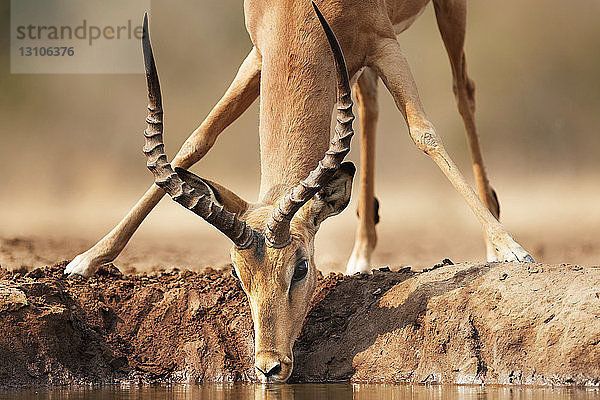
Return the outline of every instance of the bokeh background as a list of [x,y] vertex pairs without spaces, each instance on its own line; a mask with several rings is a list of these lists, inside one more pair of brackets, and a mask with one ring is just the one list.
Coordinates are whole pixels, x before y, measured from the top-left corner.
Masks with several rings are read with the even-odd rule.
[[[600,22],[600,1],[508,0],[500,2],[470,1],[466,45],[468,69],[477,86],[477,121],[491,182],[500,196],[503,222],[526,249],[542,262],[598,263],[600,259]],[[1,1],[0,72],[0,265],[10,268],[32,267],[69,259],[93,244],[120,220],[152,182],[141,151],[146,102],[144,77],[140,74],[22,75],[10,74],[9,1]],[[377,141],[376,191],[382,207],[375,264],[426,266],[448,257],[455,262],[486,260],[481,230],[471,212],[432,161],[416,149],[409,138],[404,121],[380,83],[381,110]],[[154,0],[151,11],[151,26],[166,110],[166,145],[172,156],[224,92],[251,46],[244,24],[242,0],[199,1]],[[209,225],[165,198],[142,226],[116,264],[125,270],[173,266],[195,268],[227,263],[229,243]],[[428,113],[454,159],[471,181],[471,167],[462,123],[452,93],[450,68],[436,24],[432,5],[400,39],[410,63]],[[226,185],[250,201],[256,199],[259,183],[258,102],[220,136],[212,151],[191,170]],[[317,238],[317,261],[323,270],[343,270],[354,241],[356,197],[344,213],[326,222]],[[357,139],[349,159],[358,161]]]

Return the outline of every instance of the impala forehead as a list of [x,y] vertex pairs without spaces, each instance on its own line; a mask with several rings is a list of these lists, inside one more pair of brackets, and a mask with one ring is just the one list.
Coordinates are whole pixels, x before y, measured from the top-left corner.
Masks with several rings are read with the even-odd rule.
[[[258,203],[260,204],[249,204],[247,209],[243,216],[243,220],[252,228],[258,232],[264,232],[266,227],[267,222],[276,209],[279,201],[282,195],[287,194],[288,191],[284,185],[278,185],[278,187],[270,190],[265,197],[268,201],[268,204]],[[307,211],[310,209],[311,201],[309,201],[293,216],[290,225],[290,229],[292,237],[299,240],[301,245],[306,245],[314,236],[316,232],[309,222],[306,217]]]
[[263,257],[257,258],[253,249],[241,250],[233,248],[231,252],[231,260],[245,289],[248,293],[252,293],[256,291],[263,291],[264,287],[268,287],[272,289],[279,287],[287,290],[295,264],[300,261],[308,258],[307,252],[303,248],[296,238],[291,244],[283,248],[277,249],[266,247],[265,252]]
[[[304,213],[302,209],[292,218],[290,225],[292,240],[290,244],[282,248],[269,247],[262,238],[256,245],[249,249],[243,250],[233,247],[230,254],[231,259],[246,290],[250,293],[254,287],[263,286],[258,282],[265,282],[276,281],[277,286],[287,287],[295,264],[303,259],[311,260],[312,256],[312,241],[314,237],[314,232],[304,218]],[[243,216],[244,221],[252,228],[258,232],[264,232],[267,221],[275,209],[279,195],[285,192],[285,188],[277,188],[269,191],[273,195],[268,204],[262,203],[250,205]]]

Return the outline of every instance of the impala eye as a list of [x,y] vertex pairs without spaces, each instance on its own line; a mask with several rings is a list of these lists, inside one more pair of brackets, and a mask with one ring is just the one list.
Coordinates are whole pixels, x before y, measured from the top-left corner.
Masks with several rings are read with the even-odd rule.
[[307,260],[303,260],[296,265],[292,279],[292,283],[297,282],[305,278],[307,274],[308,270],[308,262]]

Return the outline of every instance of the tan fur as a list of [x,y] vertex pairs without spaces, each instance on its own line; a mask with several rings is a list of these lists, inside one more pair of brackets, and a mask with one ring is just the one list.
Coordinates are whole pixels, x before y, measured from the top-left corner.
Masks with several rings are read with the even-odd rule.
[[[233,266],[250,303],[254,325],[255,339],[255,362],[258,377],[263,381],[285,381],[292,372],[293,357],[292,350],[293,344],[301,329],[316,285],[317,271],[314,261],[314,237],[322,220],[341,211],[346,205],[349,199],[352,176],[341,170],[332,181],[329,192],[339,194],[325,200],[315,197],[302,207],[291,221],[291,229],[292,243],[282,248],[272,248],[263,244],[244,250],[233,247],[230,254]],[[265,222],[272,213],[278,198],[288,191],[284,187],[276,187],[261,203],[247,204],[245,213],[238,215],[257,232],[265,232]],[[303,260],[308,261],[308,272],[305,278],[297,282],[291,282],[297,263]],[[270,371],[276,364],[281,369],[276,373],[267,376],[260,371]],[[334,204],[340,199],[333,212],[326,210],[328,205]]]
[[378,77],[372,69],[366,68],[357,81],[355,89],[361,126],[360,133],[360,161],[361,169],[358,208],[357,213],[359,217],[354,248],[347,266],[347,272],[364,271],[370,268],[371,255],[375,248],[377,240],[377,236],[375,228],[375,200],[374,191],[375,143],[376,125],[378,117],[377,90]]
[[[316,285],[317,271],[314,262],[314,233],[301,218],[295,217],[292,224],[292,243],[281,249],[276,249],[265,246],[265,255],[257,257],[253,249],[239,251],[234,248],[231,252],[231,258],[250,303],[254,325],[255,339],[255,364],[259,370],[256,375],[263,380],[285,380],[291,375],[293,358],[292,346],[301,329],[308,306]],[[299,248],[309,262],[307,278],[290,286],[290,282],[297,259],[297,252]],[[272,212],[272,207],[260,207],[244,217],[251,226],[260,227]],[[279,362],[281,366],[281,371],[268,379],[259,372],[270,370],[272,366]]]
[[[214,143],[218,135],[250,105],[260,93],[260,118],[261,182],[258,204],[249,205],[243,217],[254,229],[261,230],[273,206],[289,187],[296,184],[314,168],[328,147],[330,118],[335,99],[335,73],[330,49],[309,0],[246,0],[244,4],[246,25],[254,46],[228,90],[203,123],[186,142],[173,161],[175,165],[188,167],[203,157]],[[408,64],[394,35],[409,27],[430,1],[422,0],[316,0],[317,4],[337,36],[344,53],[350,78],[367,68],[356,84],[362,132],[361,159],[363,169],[359,201],[360,221],[349,272],[370,269],[370,256],[376,241],[373,210],[374,194],[374,142],[377,114],[376,91],[377,76],[382,79],[408,124],[410,134],[417,148],[429,155],[457,189],[482,225],[488,246],[488,260],[493,261],[531,261],[530,257],[497,220],[498,206],[486,176],[474,122],[474,86],[467,75],[463,48],[466,17],[466,0],[434,0],[439,27],[450,58],[458,107],[466,127],[480,199],[467,182],[443,147],[441,140],[426,115]],[[281,371],[270,378],[257,374],[264,380],[286,380],[291,372],[291,348],[300,330],[315,283],[316,273],[313,258],[314,235],[318,227],[311,224],[316,200],[311,200],[292,221],[293,244],[281,249],[266,248],[262,258],[253,250],[232,250],[231,257],[251,303],[256,335],[256,365],[259,370],[281,361]],[[123,248],[135,230],[165,193],[153,186],[117,227],[89,251],[76,257],[65,272],[89,275],[102,263],[113,260]],[[290,281],[299,248],[309,260],[309,272],[305,282],[290,290]],[[366,260],[357,267],[356,261],[360,258]]]

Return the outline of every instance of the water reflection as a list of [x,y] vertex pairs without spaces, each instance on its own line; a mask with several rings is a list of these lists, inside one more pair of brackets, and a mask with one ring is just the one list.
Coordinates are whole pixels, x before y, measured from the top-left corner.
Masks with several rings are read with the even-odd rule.
[[212,384],[199,386],[189,385],[164,386],[156,387],[118,386],[87,388],[76,388],[45,390],[32,390],[16,392],[0,392],[0,400],[11,399],[36,400],[56,400],[60,399],[73,400],[134,400],[138,399],[151,400],[187,400],[196,399],[225,400],[233,399],[276,400],[350,399],[367,400],[417,400],[421,399],[434,400],[553,400],[573,399],[578,400],[600,399],[599,389],[531,388],[485,387],[477,386],[383,385],[317,384],[268,385],[236,384]]

